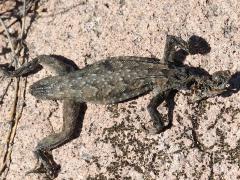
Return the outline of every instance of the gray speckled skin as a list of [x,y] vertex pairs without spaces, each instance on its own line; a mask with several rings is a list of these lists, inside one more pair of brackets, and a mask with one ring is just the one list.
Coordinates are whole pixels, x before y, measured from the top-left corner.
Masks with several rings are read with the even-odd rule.
[[169,76],[173,76],[175,72],[174,70],[170,70],[167,65],[160,63],[157,59],[141,57],[113,57],[88,66],[83,69],[60,76],[48,77],[33,84],[30,89],[31,93],[38,98],[45,99],[71,99],[77,101],[81,101],[102,104],[108,104],[117,103],[135,97],[153,90],[154,87],[158,87],[159,90],[164,91],[168,87],[167,82]]
[[154,90],[154,96],[151,100],[147,108],[154,124],[154,133],[159,133],[164,131],[170,127],[163,124],[161,115],[157,109],[160,104],[165,100],[171,97],[170,93],[183,89],[193,89],[196,100],[214,96],[219,94],[227,89],[227,83],[230,77],[229,71],[220,71],[210,75],[197,70],[197,68],[177,64],[174,59],[174,55],[177,47],[186,51],[190,54],[204,53],[201,43],[185,42],[180,38],[173,36],[167,36],[163,60],[161,63],[157,58],[135,57],[125,56],[108,58],[88,66],[80,70],[74,63],[67,61],[63,61],[60,56],[52,55],[42,55],[37,57],[30,62],[18,69],[11,72],[6,68],[0,68],[0,74],[7,76],[17,77],[25,75],[33,71],[40,66],[47,66],[57,74],[57,76],[46,77],[30,86],[30,93],[37,98],[59,100],[63,100],[63,128],[61,132],[46,137],[38,143],[34,153],[38,162],[36,167],[27,173],[35,173],[46,172],[50,178],[56,177],[60,168],[54,161],[50,151],[66,143],[75,138],[74,134],[74,130],[77,125],[77,121],[82,103],[89,102],[103,104],[110,104],[125,101]]

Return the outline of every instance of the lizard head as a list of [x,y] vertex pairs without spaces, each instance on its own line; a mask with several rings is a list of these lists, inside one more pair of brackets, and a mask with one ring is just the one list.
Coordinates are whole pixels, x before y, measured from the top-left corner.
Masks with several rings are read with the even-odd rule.
[[198,102],[204,99],[205,99],[219,95],[228,90],[229,86],[229,81],[231,77],[230,71],[226,70],[227,71],[219,71],[214,73],[210,76],[207,78],[202,80],[195,85],[193,89],[193,94],[194,98],[193,102]]

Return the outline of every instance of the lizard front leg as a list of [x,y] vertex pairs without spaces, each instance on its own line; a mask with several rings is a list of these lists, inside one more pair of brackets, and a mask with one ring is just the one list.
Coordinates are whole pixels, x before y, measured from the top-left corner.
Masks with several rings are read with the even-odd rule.
[[[149,113],[153,122],[154,128],[149,130],[150,133],[153,134],[157,134],[163,132],[171,127],[172,121],[172,114],[171,116],[173,106],[172,103],[172,98],[173,100],[176,93],[176,91],[169,91],[167,92],[161,92],[159,93],[151,99],[149,104],[147,107]],[[168,125],[164,125],[163,118],[162,116],[157,109],[163,102],[165,100],[166,100],[168,104]],[[169,108],[170,107],[171,105],[171,108]]]
[[184,41],[182,38],[171,35],[167,35],[166,40],[163,59],[164,63],[169,64],[175,64],[174,56],[176,52],[176,47],[177,47],[187,52],[187,53],[192,55],[197,54],[201,54],[203,55],[209,53],[211,49],[207,41],[200,37],[194,35],[190,37],[188,41]]
[[50,135],[41,140],[37,145],[34,151],[35,156],[38,161],[36,167],[32,170],[28,171],[27,174],[32,173],[39,173],[46,172],[49,177],[53,178],[57,176],[59,169],[60,171],[60,166],[55,163],[50,153],[52,150],[65,144],[73,139],[77,137],[76,133],[79,128],[79,124],[81,124],[80,119],[81,121],[80,113],[81,115],[81,110],[86,110],[86,103],[76,102],[72,100],[64,100],[63,105],[63,127],[61,132]]
[[187,52],[189,52],[188,43],[182,39],[182,38],[170,35],[167,35],[166,40],[166,42],[164,50],[164,54],[163,59],[164,63],[169,64],[175,63],[174,62],[174,55],[176,52],[176,47],[178,47],[186,51]]

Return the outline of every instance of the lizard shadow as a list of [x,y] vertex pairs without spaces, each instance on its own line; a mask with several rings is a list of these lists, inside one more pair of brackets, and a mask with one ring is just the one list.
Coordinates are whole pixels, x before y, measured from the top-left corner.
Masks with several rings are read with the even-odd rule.
[[240,89],[240,71],[236,72],[231,76],[231,77],[228,83],[229,83],[229,87],[227,91],[220,95],[223,97],[228,97],[235,93],[238,93]]
[[77,116],[77,122],[75,127],[73,136],[74,138],[78,138],[80,135],[82,130],[83,124],[83,122],[87,108],[87,103],[83,102],[81,103],[80,104],[80,110]]

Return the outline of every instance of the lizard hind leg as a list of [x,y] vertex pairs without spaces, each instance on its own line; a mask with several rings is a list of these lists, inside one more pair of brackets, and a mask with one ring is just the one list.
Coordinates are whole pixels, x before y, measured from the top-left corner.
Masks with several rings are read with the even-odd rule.
[[33,61],[36,59],[37,59],[38,63],[45,68],[48,68],[48,70],[52,71],[53,74],[62,75],[66,74],[68,73],[79,69],[77,65],[71,60],[59,55],[39,55],[41,56],[37,56]]
[[33,173],[46,173],[49,178],[55,178],[60,169],[60,165],[56,164],[51,153],[50,152],[34,151],[34,155],[37,160],[37,162],[34,168],[26,172],[25,175],[27,175]]
[[[73,139],[77,137],[76,133],[81,127],[82,122],[86,108],[86,104],[82,102],[76,102],[73,100],[63,100],[63,127],[61,132],[55,133],[48,136],[42,139],[37,145],[34,151],[34,154],[38,162],[35,167],[31,170],[27,172],[27,174],[32,173],[46,173],[49,178],[55,178],[60,170],[60,166],[55,162],[51,153],[52,150],[65,144]],[[59,75],[63,75],[73,71],[77,70],[78,68],[75,63],[61,56],[53,55],[40,55],[28,63],[19,70],[16,70],[15,76],[22,76],[33,71],[35,67],[40,66],[49,70],[53,73]]]
[[[13,71],[9,71],[7,72],[8,74],[6,74],[6,70],[4,71],[2,70],[6,75],[4,76],[11,77],[15,77],[26,76],[30,74],[34,74],[36,73],[43,68],[47,68],[49,70],[54,74],[61,75],[63,75],[68,73],[79,69],[78,67],[73,61],[62,56],[56,55],[42,55],[38,56],[29,62],[25,63],[24,65],[17,69]],[[0,68],[0,73],[1,73],[1,69]]]
[[[153,122],[154,128],[152,128],[148,130],[150,134],[158,134],[168,129],[172,126],[173,115],[174,105],[175,107],[174,99],[175,95],[177,92],[176,90],[172,90],[164,93],[162,92],[158,93],[157,95],[152,98],[147,108]],[[168,109],[168,124],[166,125],[164,125],[163,117],[159,112],[157,109],[163,102],[164,101],[166,101]]]
[[27,172],[27,174],[32,173],[46,173],[48,177],[52,178],[56,177],[60,169],[60,166],[55,162],[51,153],[52,150],[63,145],[79,136],[80,131],[78,130],[81,128],[83,116],[85,112],[86,108],[86,104],[82,102],[76,102],[72,100],[65,100],[63,106],[63,127],[61,132],[52,134],[46,137],[39,142],[36,147],[34,151],[34,154],[37,160],[37,165],[31,170]]

